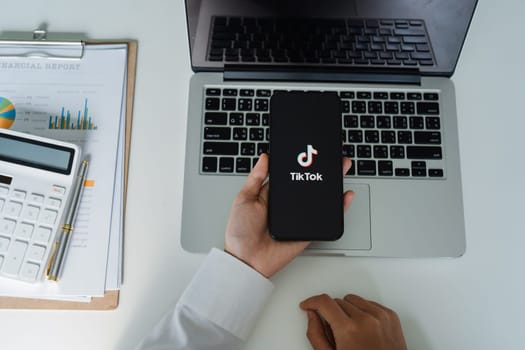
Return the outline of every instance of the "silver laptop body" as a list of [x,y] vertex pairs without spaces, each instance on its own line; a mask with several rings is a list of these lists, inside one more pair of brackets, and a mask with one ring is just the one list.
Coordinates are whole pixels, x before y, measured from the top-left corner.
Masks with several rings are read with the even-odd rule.
[[[244,182],[247,169],[238,164],[249,159],[250,167],[257,159],[259,147],[250,153],[244,146],[257,137],[255,128],[263,128],[264,122],[257,118],[257,125],[235,124],[232,113],[243,114],[243,123],[248,123],[248,113],[263,115],[268,109],[255,110],[255,104],[268,97],[267,91],[284,90],[337,91],[347,103],[347,111],[342,117],[345,128],[344,143],[351,147],[355,174],[344,177],[344,189],[352,189],[357,194],[350,209],[345,215],[344,237],[334,242],[313,242],[305,253],[344,256],[433,257],[441,256],[460,257],[466,249],[461,183],[455,93],[453,83],[449,78],[453,71],[475,6],[475,1],[463,2],[464,19],[450,29],[462,32],[461,40],[452,50],[443,37],[450,38],[449,32],[437,37],[430,9],[421,10],[419,17],[415,10],[408,16],[389,8],[391,18],[379,10],[377,5],[368,7],[354,2],[353,14],[367,18],[389,18],[384,24],[396,26],[396,18],[423,18],[432,46],[432,66],[418,65],[416,70],[406,66],[383,69],[370,64],[345,65],[345,69],[339,71],[336,64],[319,65],[301,64],[272,62],[263,64],[253,62],[219,62],[211,55],[210,36],[214,34],[213,22],[223,24],[215,18],[227,17],[227,23],[237,23],[237,16],[248,18],[255,8],[261,14],[261,1],[252,1],[255,7],[241,6],[229,0],[215,1],[187,1],[189,35],[194,73],[190,84],[181,237],[182,248],[190,252],[206,252],[212,247],[224,247],[224,233],[232,201]],[[365,123],[373,110],[357,111],[363,99],[367,108],[372,108],[365,96],[383,97],[380,102],[381,126],[378,114],[372,117],[374,129]],[[222,156],[215,153],[215,146],[225,146],[219,143],[238,144],[239,153]],[[399,131],[404,135],[411,133],[410,139],[401,144],[380,145],[386,136],[395,134],[396,141],[401,138]],[[392,159],[392,146],[403,149],[403,158]],[[392,124],[401,119],[406,116],[407,128],[398,130]],[[438,125],[432,125],[436,111],[426,106],[438,104]],[[350,131],[355,135],[360,129],[363,140],[348,139]],[[448,47],[450,60],[441,59],[443,47]],[[374,27],[376,22],[365,20],[364,31]],[[239,136],[233,127],[248,130],[247,134]],[[366,166],[375,163],[374,174],[368,173]],[[437,101],[425,101],[433,96],[439,96]],[[219,49],[226,60],[227,49]],[[403,1],[399,1],[399,11],[403,11]],[[245,58],[238,49],[239,61]],[[346,123],[358,122],[348,129]],[[332,5],[337,9],[338,0],[334,0]],[[389,125],[382,124],[385,118],[389,120]],[[223,125],[222,115],[228,116]],[[228,102],[235,105],[234,112]],[[444,66],[437,63],[447,61]],[[422,111],[431,115],[420,115]]]

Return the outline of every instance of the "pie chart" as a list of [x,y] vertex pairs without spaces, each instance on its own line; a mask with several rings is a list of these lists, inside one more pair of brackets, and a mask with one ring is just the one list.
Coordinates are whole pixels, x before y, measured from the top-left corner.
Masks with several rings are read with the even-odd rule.
[[10,101],[6,98],[0,96],[0,128],[10,128],[13,123],[14,123],[16,114],[15,108],[12,102]]

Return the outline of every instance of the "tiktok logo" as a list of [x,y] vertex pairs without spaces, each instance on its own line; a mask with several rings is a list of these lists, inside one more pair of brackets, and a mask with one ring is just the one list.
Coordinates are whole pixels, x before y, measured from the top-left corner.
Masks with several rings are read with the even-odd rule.
[[317,155],[319,153],[318,152],[311,144],[307,145],[307,150],[306,152],[302,152],[298,154],[297,159],[298,164],[305,168],[311,166],[313,161],[313,155]]

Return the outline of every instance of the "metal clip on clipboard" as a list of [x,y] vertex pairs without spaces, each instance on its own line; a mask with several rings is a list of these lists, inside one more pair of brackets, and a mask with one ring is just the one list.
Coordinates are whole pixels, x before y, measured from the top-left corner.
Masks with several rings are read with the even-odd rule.
[[[85,44],[83,41],[63,40],[48,40],[48,32],[44,29],[37,29],[33,31],[32,38],[0,39],[0,58],[35,58],[58,59],[78,60],[83,58]],[[15,36],[21,36],[17,32]]]

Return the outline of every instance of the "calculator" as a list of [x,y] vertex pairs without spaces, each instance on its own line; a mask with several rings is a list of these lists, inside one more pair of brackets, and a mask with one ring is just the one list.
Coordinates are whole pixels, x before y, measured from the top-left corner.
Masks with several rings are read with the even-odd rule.
[[54,241],[65,210],[69,204],[70,194],[79,166],[81,150],[77,145],[0,128],[0,277],[6,277],[29,282],[38,282],[42,280]]

